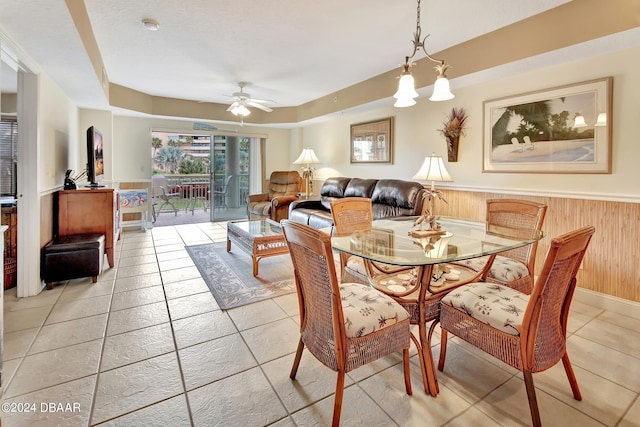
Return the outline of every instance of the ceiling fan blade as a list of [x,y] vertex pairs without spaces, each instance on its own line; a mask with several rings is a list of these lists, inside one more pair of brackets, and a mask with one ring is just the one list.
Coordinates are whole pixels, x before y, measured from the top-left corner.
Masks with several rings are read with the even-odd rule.
[[246,103],[248,105],[259,109],[266,112],[271,112],[274,110],[257,102],[254,101],[256,100],[247,100]]
[[263,103],[266,103],[275,104],[276,102],[272,100],[262,99],[254,98],[250,98],[250,100],[256,102],[265,104]]

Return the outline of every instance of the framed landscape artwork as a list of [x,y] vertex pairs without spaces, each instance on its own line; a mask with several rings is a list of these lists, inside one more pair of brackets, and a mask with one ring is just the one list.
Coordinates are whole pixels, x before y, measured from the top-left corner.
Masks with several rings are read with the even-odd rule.
[[611,173],[612,115],[612,76],[601,79],[583,82],[484,102],[483,163],[483,172],[542,173]]
[[393,146],[394,118],[390,117],[381,120],[351,125],[351,130],[350,135],[351,139],[350,148],[350,157],[351,163],[392,163]]

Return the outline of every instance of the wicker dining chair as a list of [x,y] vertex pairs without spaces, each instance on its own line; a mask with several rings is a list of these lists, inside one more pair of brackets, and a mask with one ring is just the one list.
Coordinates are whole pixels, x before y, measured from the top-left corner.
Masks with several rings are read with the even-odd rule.
[[281,223],[293,263],[300,313],[300,324],[301,334],[290,376],[294,380],[305,346],[324,365],[338,372],[333,413],[333,426],[339,425],[344,389],[345,373],[391,353],[402,351],[406,393],[412,395],[409,361],[410,331],[409,314],[391,298],[371,288],[354,283],[338,283],[329,234],[306,225],[283,219]]
[[[362,231],[370,231],[372,227],[373,215],[371,198],[355,197],[346,197],[339,199],[333,200],[330,205],[334,223],[334,231],[336,235],[350,235]],[[407,270],[407,266],[397,266],[364,260],[360,257],[340,251],[341,282],[354,282],[369,285],[369,274],[374,275],[381,273],[396,273],[403,270]]]
[[[491,199],[487,201],[486,218],[486,234],[503,236],[508,238],[527,239],[532,238],[541,231],[548,205],[525,200],[509,199]],[[496,256],[490,268],[486,270],[484,281],[506,285],[512,288],[528,294],[532,292],[534,280],[534,271],[538,240],[531,244],[504,252]],[[462,262],[478,271],[484,269],[490,257],[484,257]]]
[[562,360],[575,400],[582,400],[578,384],[566,350],[566,333],[569,310],[576,283],[576,275],[595,229],[591,225],[552,239],[540,276],[530,295],[499,284],[480,282],[465,285],[448,294],[441,302],[440,322],[441,328],[441,347],[438,369],[443,370],[446,355],[447,333],[451,333],[515,368],[523,372],[533,425],[540,427],[541,423],[532,374],[549,369]]

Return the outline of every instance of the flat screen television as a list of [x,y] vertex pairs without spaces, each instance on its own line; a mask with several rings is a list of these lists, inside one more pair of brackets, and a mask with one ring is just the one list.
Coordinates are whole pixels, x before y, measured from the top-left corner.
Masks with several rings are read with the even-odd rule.
[[99,182],[102,178],[104,174],[103,138],[102,134],[95,126],[91,126],[87,130],[87,179],[90,184],[86,187],[93,188],[105,187],[103,185],[99,185]]

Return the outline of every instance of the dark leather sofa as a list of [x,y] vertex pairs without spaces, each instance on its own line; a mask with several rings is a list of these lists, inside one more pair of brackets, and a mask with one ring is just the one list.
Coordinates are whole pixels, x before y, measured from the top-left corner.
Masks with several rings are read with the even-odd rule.
[[423,202],[426,195],[423,185],[417,182],[392,179],[366,179],[342,177],[332,177],[325,181],[320,192],[320,200],[297,200],[289,205],[289,219],[298,222],[306,224],[316,228],[323,228],[333,226],[333,220],[330,207],[331,200],[346,197],[362,197],[371,198],[374,219],[404,216],[416,216],[422,213]]

